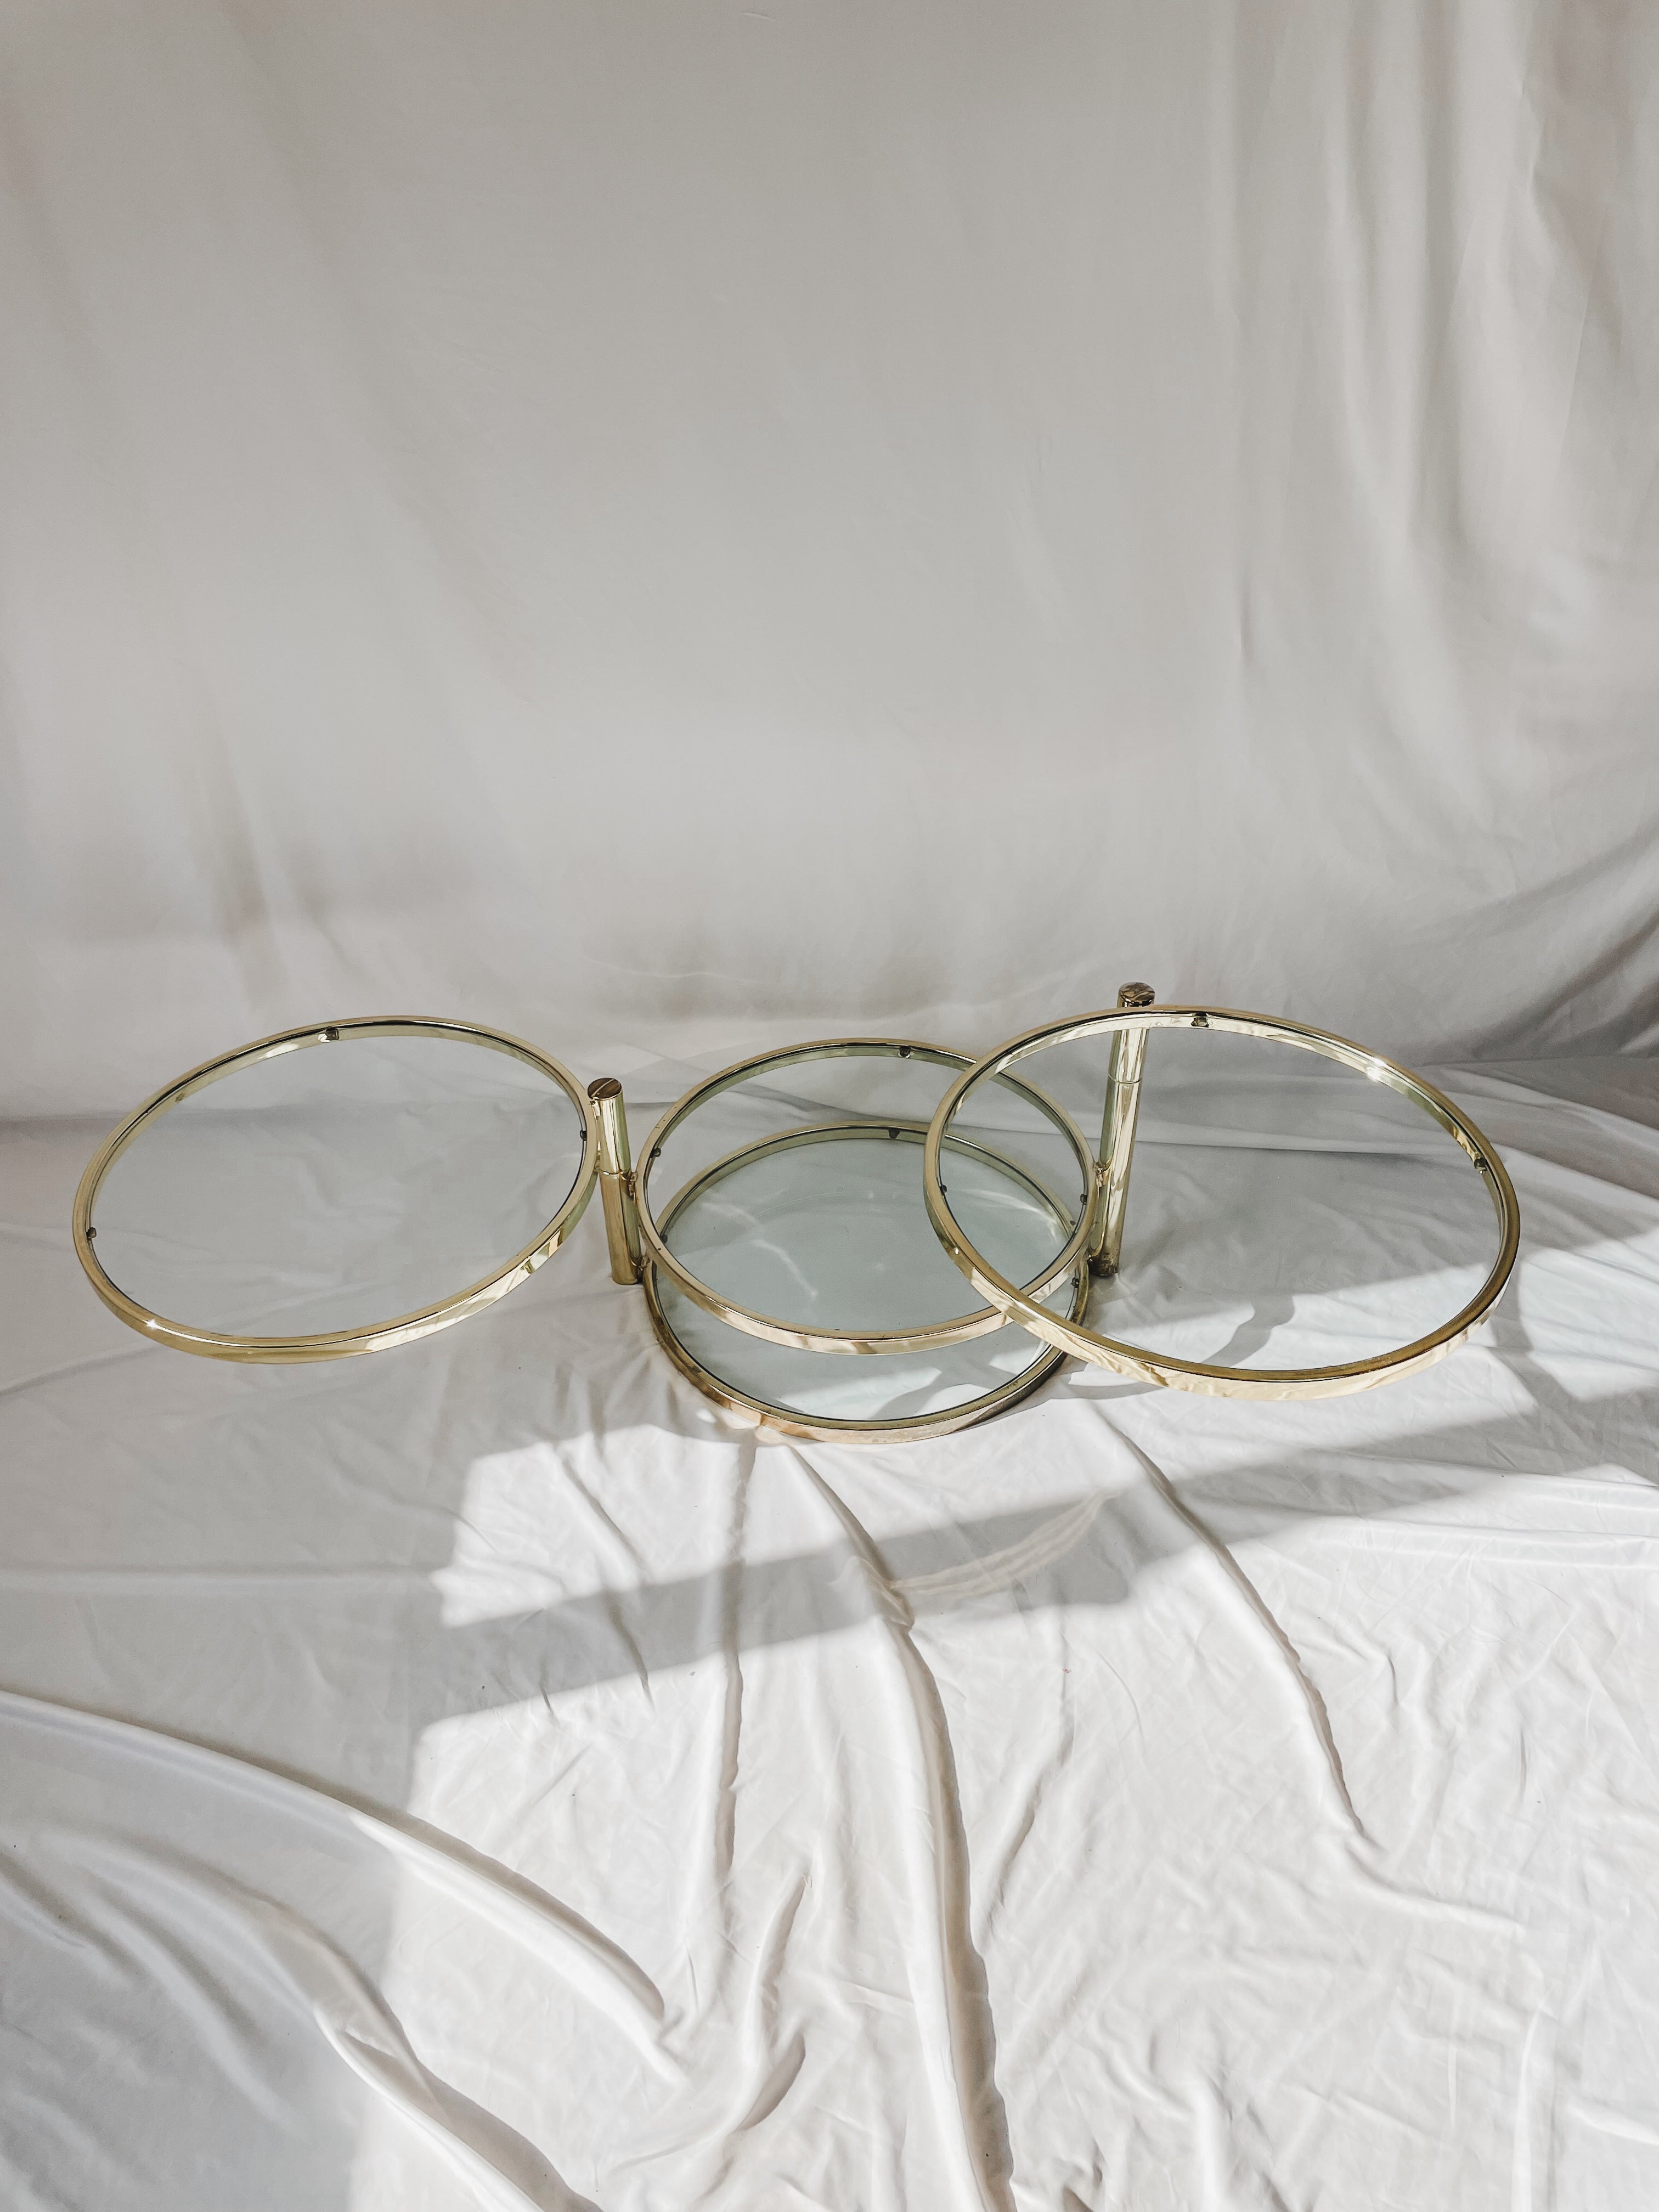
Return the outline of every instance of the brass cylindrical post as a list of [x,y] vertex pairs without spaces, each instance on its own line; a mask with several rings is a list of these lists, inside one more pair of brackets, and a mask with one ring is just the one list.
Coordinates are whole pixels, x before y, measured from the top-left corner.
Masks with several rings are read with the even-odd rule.
[[589,1084],[587,1092],[597,1110],[599,1154],[599,1176],[612,1278],[620,1284],[635,1284],[641,1279],[641,1265],[635,1189],[622,1085],[617,1079],[605,1076]]
[[[1147,1032],[1142,1028],[1119,1030],[1112,1036],[1095,1195],[1095,1216],[1088,1255],[1091,1270],[1097,1278],[1115,1275],[1119,1267]],[[1155,1002],[1155,993],[1145,983],[1127,983],[1120,988],[1117,1003],[1120,1009],[1149,1007]]]

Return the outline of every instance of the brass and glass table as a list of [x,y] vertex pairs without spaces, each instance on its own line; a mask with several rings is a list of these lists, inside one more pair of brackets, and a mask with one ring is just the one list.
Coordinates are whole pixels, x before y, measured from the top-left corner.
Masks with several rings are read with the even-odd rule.
[[1017,1403],[1070,1354],[1144,1383],[1254,1399],[1321,1396],[1374,1386],[1444,1357],[1492,1307],[1514,1264],[1520,1223],[1513,1188],[1495,1150],[1452,1100],[1396,1062],[1308,1025],[1218,1007],[1158,1006],[1145,985],[1125,985],[1115,1007],[1035,1029],[980,1060],[915,1039],[838,1036],[757,1055],[696,1084],[659,1116],[634,1161],[620,1082],[586,1085],[531,1043],[463,1021],[351,1018],[283,1031],[219,1056],[160,1090],[112,1133],[88,1166],[74,1204],[75,1248],[96,1291],[122,1320],[156,1342],[213,1358],[289,1364],[385,1352],[483,1311],[556,1255],[599,1191],[612,1278],[641,1289],[653,1331],[680,1373],[740,1419],[805,1437],[889,1439],[944,1434]]

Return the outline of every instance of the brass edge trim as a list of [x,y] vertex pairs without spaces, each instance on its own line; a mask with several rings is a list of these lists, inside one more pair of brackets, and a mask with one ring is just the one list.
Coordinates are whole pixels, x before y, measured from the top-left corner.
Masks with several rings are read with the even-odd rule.
[[[878,1355],[926,1350],[993,1333],[1006,1326],[1006,1316],[988,1305],[949,1322],[908,1330],[864,1333],[813,1331],[754,1314],[746,1333],[789,1348],[814,1352]],[[722,1157],[682,1185],[663,1209],[659,1228],[665,1237],[683,1208],[712,1185],[751,1161],[796,1146],[830,1141],[866,1139],[885,1133],[889,1139],[923,1143],[928,1124],[915,1121],[873,1122],[860,1121],[809,1124],[752,1141]],[[978,1156],[1028,1189],[1046,1207],[1061,1229],[1074,1223],[1070,1209],[1028,1170],[992,1149],[965,1138],[947,1137],[946,1143],[954,1154]],[[717,1319],[727,1321],[726,1302],[695,1276],[688,1282],[677,1268],[665,1270],[684,1294]],[[1041,1300],[1076,1273],[1074,1261],[1039,1278],[1030,1294]]]
[[[953,1433],[1022,1401],[1042,1385],[1062,1364],[1066,1353],[1053,1346],[1042,1350],[1028,1366],[994,1389],[936,1414],[909,1416],[889,1422],[815,1419],[746,1394],[703,1365],[676,1334],[662,1306],[654,1262],[647,1256],[641,1278],[649,1317],[660,1345],[684,1378],[728,1412],[778,1435],[827,1443],[879,1443],[925,1440]],[[1090,1289],[1086,1261],[1074,1271],[1073,1312],[1079,1315],[1086,1306]]]
[[[75,1252],[96,1294],[118,1318],[148,1339],[198,1356],[258,1364],[298,1364],[344,1358],[392,1348],[467,1318],[504,1296],[550,1258],[579,1222],[592,1194],[598,1171],[598,1131],[593,1109],[576,1079],[562,1065],[523,1040],[472,1024],[441,1018],[377,1017],[349,1018],[278,1032],[204,1062],[151,1096],[106,1139],[84,1170],[76,1194],[72,1218]],[[215,1332],[168,1320],[139,1304],[113,1283],[100,1266],[91,1232],[94,1201],[104,1176],[148,1121],[235,1070],[291,1051],[370,1036],[427,1036],[475,1043],[519,1059],[550,1078],[575,1106],[582,1126],[582,1155],[571,1190],[537,1238],[494,1273],[443,1301],[379,1323],[319,1334],[258,1337]]]
[[[840,1037],[805,1042],[733,1064],[688,1091],[663,1114],[648,1135],[635,1168],[640,1242],[645,1259],[662,1269],[684,1293],[716,1318],[747,1334],[793,1348],[854,1355],[937,1348],[995,1330],[1006,1318],[994,1302],[951,1322],[912,1332],[805,1331],[726,1298],[688,1269],[668,1248],[664,1232],[692,1184],[676,1193],[659,1224],[650,1204],[651,1172],[670,1134],[702,1105],[760,1073],[817,1060],[854,1057],[913,1058],[948,1068],[969,1069],[968,1056],[915,1040]],[[1027,1098],[1066,1138],[1077,1159],[1084,1188],[1078,1218],[1065,1244],[1041,1275],[1023,1287],[1036,1301],[1072,1276],[1089,1237],[1095,1156],[1071,1115],[1033,1085],[1012,1079],[1008,1086]],[[837,1127],[872,1137],[885,1127],[922,1127],[921,1123],[885,1122],[872,1115],[866,1121],[805,1125],[808,1128]],[[1054,1197],[1005,1156],[987,1152],[985,1156],[1029,1184],[1047,1205],[1056,1206]],[[714,1164],[729,1173],[751,1149],[744,1146]],[[755,1140],[763,1149],[776,1149],[775,1139]]]
[[[1496,1151],[1471,1120],[1444,1094],[1403,1066],[1347,1039],[1304,1024],[1231,1009],[1165,1006],[1145,1009],[1110,1009],[1034,1029],[1013,1038],[966,1071],[940,1101],[924,1147],[924,1198],[930,1220],[947,1252],[982,1296],[1044,1340],[1082,1359],[1135,1379],[1201,1395],[1266,1400],[1336,1396],[1376,1386],[1433,1364],[1462,1342],[1501,1295],[1519,1251],[1520,1212],[1513,1185]],[[971,1089],[1042,1049],[1076,1039],[1125,1029],[1202,1027],[1284,1042],[1335,1060],[1386,1085],[1419,1105],[1450,1133],[1482,1176],[1502,1232],[1498,1257],[1477,1294],[1441,1328],[1383,1356],[1343,1364],[1299,1370],[1244,1370],[1153,1354],[1051,1315],[996,1272],[974,1249],[950,1208],[939,1172],[940,1148],[949,1123]]]

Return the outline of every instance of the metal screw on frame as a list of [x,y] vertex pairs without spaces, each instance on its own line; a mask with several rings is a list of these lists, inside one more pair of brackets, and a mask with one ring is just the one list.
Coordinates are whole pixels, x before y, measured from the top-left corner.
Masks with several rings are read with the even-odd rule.
[[[1147,1032],[1138,1026],[1113,1033],[1097,1176],[1096,1212],[1089,1250],[1090,1270],[1098,1278],[1110,1278],[1119,1268]],[[1155,1002],[1155,991],[1142,981],[1121,985],[1116,1002],[1120,1009],[1150,1008]]]

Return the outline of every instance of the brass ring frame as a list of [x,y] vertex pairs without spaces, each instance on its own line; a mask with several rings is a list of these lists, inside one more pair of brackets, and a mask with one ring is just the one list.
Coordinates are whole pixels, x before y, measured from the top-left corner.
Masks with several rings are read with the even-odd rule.
[[[921,1042],[892,1038],[835,1038],[755,1055],[694,1086],[664,1113],[648,1135],[633,1188],[642,1259],[670,1278],[682,1292],[713,1316],[744,1332],[787,1347],[832,1353],[879,1354],[930,1350],[994,1332],[1006,1325],[1006,1316],[993,1303],[951,1321],[914,1329],[877,1331],[809,1329],[745,1307],[711,1289],[670,1250],[664,1231],[692,1193],[782,1145],[847,1135],[921,1135],[927,1125],[897,1119],[813,1124],[738,1148],[702,1172],[672,1198],[659,1224],[648,1201],[650,1173],[670,1135],[703,1104],[760,1073],[819,1060],[859,1057],[890,1057],[963,1070],[971,1066],[967,1056]],[[1033,1085],[1014,1079],[1009,1085],[1038,1109],[1070,1143],[1082,1174],[1085,1198],[1073,1235],[1041,1276],[1022,1287],[1022,1293],[1038,1302],[1071,1277],[1085,1257],[1090,1227],[1088,1197],[1095,1176],[1093,1152],[1071,1115]],[[1060,1202],[1005,1158],[957,1139],[1026,1182],[1052,1207]]]
[[[150,1097],[105,1140],[82,1175],[72,1211],[76,1254],[100,1298],[120,1320],[150,1340],[203,1357],[267,1364],[294,1364],[340,1358],[391,1348],[458,1322],[492,1304],[526,1279],[550,1256],[580,1219],[596,1185],[599,1152],[594,1109],[574,1077],[562,1066],[521,1040],[468,1023],[439,1019],[365,1018],[282,1031],[204,1063]],[[570,1192],[534,1240],[499,1268],[453,1297],[381,1323],[318,1334],[263,1337],[218,1333],[173,1321],[146,1309],[112,1282],[96,1257],[93,1206],[105,1174],[150,1121],[240,1067],[306,1048],[367,1036],[427,1036],[474,1044],[519,1059],[550,1079],[572,1101],[580,1124],[581,1157]]]
[[[1033,1029],[977,1062],[933,1046],[889,1038],[832,1038],[755,1056],[695,1086],[658,1121],[637,1178],[631,1166],[620,1084],[603,1078],[582,1091],[562,1066],[520,1039],[460,1021],[369,1017],[286,1030],[209,1060],[154,1095],[112,1133],[89,1163],[76,1195],[72,1228],[77,1257],[100,1298],[122,1322],[149,1338],[204,1357],[279,1364],[330,1359],[391,1348],[469,1317],[529,1277],[568,1237],[598,1187],[604,1194],[612,1279],[642,1283],[654,1331],[682,1373],[729,1410],[787,1434],[825,1437],[935,1437],[967,1425],[1034,1390],[1066,1353],[1144,1381],[1208,1395],[1269,1400],[1334,1395],[1368,1388],[1431,1364],[1459,1344],[1500,1295],[1518,1250],[1519,1212],[1513,1187],[1493,1147],[1451,1101],[1409,1070],[1350,1041],[1301,1024],[1224,1008],[1154,1006],[1148,986],[1125,985],[1116,1009]],[[151,1120],[240,1067],[306,1048],[362,1036],[427,1036],[479,1045],[525,1061],[562,1091],[578,1114],[582,1155],[567,1198],[533,1242],[489,1276],[447,1298],[386,1322],[319,1334],[260,1337],[220,1333],[173,1321],[139,1304],[107,1277],[94,1251],[94,1203],[109,1168]],[[1478,1294],[1443,1327],[1379,1358],[1320,1368],[1255,1370],[1186,1360],[1116,1341],[1084,1326],[1090,1274],[1115,1272],[1133,1141],[1142,1052],[1152,1028],[1211,1028],[1276,1041],[1328,1057],[1410,1098],[1451,1135],[1482,1176],[1500,1225],[1500,1255]],[[953,1261],[989,1304],[932,1328],[896,1331],[821,1331],[792,1326],[720,1297],[673,1257],[665,1234],[689,1200],[748,1162],[794,1145],[879,1136],[923,1142],[923,1194],[929,1221]],[[817,1419],[756,1398],[711,1372],[678,1338],[663,1307],[659,1271],[702,1309],[742,1332],[797,1349],[880,1355],[938,1349],[1018,1323],[1047,1348],[1009,1382],[942,1413],[874,1421]],[[699,1172],[668,1203],[659,1225],[646,1202],[650,1171],[668,1135],[702,1103],[766,1070],[854,1054],[917,1059],[960,1071],[929,1124],[876,1117],[808,1124],[744,1146]],[[994,1079],[1023,1095],[1066,1139],[1083,1171],[1085,1196],[1072,1232],[1043,1276],[1021,1286],[1007,1281],[974,1249],[947,1202],[939,1168],[945,1150],[979,1156],[1023,1182],[1065,1224],[1072,1209],[1012,1159],[949,1128],[969,1092]],[[1063,1108],[1008,1069],[1050,1045],[1109,1032],[1115,1040],[1098,1161]],[[1073,1292],[1060,1313],[1040,1304],[1069,1277]]]
[[[1301,1024],[1234,1010],[1193,1006],[1124,1006],[1039,1027],[1009,1042],[963,1073],[942,1100],[928,1131],[923,1162],[924,1194],[930,1221],[952,1259],[977,1289],[1006,1315],[1062,1352],[1133,1378],[1201,1395],[1261,1400],[1334,1396],[1370,1388],[1433,1364],[1462,1342],[1495,1303],[1510,1276],[1519,1246],[1519,1206],[1510,1179],[1489,1141],[1448,1097],[1408,1069],[1352,1042]],[[1482,1176],[1499,1223],[1500,1249],[1497,1261],[1475,1297],[1441,1328],[1377,1358],[1298,1370],[1246,1370],[1152,1354],[1047,1311],[993,1268],[973,1247],[948,1203],[939,1168],[950,1123],[970,1091],[1046,1048],[1104,1033],[1146,1031],[1160,1028],[1212,1030],[1277,1041],[1332,1059],[1413,1100],[1451,1135]],[[1108,1196],[1102,1167],[1091,1217],[1097,1218]]]
[[[1000,1385],[938,1413],[866,1420],[810,1415],[755,1396],[706,1367],[681,1340],[664,1309],[654,1253],[646,1254],[640,1275],[653,1328],[668,1355],[685,1378],[729,1412],[775,1432],[818,1441],[879,1441],[901,1437],[921,1440],[951,1433],[1016,1403],[1036,1389],[1061,1363],[1064,1354],[1051,1347],[1036,1348],[1030,1364]],[[927,1124],[854,1121],[806,1125],[750,1144],[721,1158],[682,1186],[665,1206],[659,1233],[665,1239],[678,1213],[705,1189],[751,1160],[807,1143],[873,1139],[885,1129],[890,1138],[924,1144]],[[968,1139],[954,1139],[951,1150],[980,1155],[1027,1187],[1064,1224],[1071,1211],[1031,1174],[1005,1157]],[[1073,1264],[1071,1316],[1079,1319],[1087,1304],[1089,1279],[1086,1261],[1079,1251]],[[891,1350],[929,1349],[951,1339],[908,1331]],[[1001,1315],[993,1312],[992,1329],[1008,1326]],[[1086,1200],[1081,1210],[1083,1226],[1090,1217]],[[702,1298],[692,1301],[713,1312]],[[971,1334],[988,1333],[981,1324]]]

